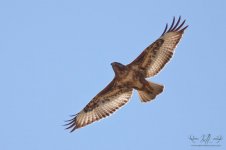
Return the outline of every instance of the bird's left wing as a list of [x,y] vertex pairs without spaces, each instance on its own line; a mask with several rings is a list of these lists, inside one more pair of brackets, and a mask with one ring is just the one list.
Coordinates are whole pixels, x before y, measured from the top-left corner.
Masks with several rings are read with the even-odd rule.
[[69,123],[65,125],[69,126],[65,129],[71,129],[71,132],[78,128],[80,128],[92,123],[93,122],[101,119],[108,116],[114,112],[122,106],[128,102],[132,94],[132,88],[122,87],[117,86],[115,79],[113,79],[111,83],[106,87],[89,102],[84,109],[77,114],[70,120],[69,121],[68,119]]
[[185,20],[181,23],[180,22],[181,18],[180,16],[178,20],[175,25],[175,16],[171,25],[169,29],[167,24],[166,27],[163,33],[159,39],[158,39],[144,50],[133,62],[128,65],[128,66],[133,67],[135,67],[143,71],[145,77],[150,77],[156,75],[165,65],[170,59],[171,58],[178,43],[182,37],[184,31],[188,26],[183,27]]

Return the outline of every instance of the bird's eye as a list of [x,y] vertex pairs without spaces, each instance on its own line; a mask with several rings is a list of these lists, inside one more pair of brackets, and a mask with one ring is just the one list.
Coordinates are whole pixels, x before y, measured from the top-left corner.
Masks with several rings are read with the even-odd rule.
[[124,66],[122,64],[118,64],[120,68],[123,68]]

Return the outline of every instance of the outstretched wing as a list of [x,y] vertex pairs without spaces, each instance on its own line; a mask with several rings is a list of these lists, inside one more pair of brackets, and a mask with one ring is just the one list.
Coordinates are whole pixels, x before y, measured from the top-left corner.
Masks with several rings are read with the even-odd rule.
[[89,102],[84,109],[77,114],[70,120],[69,121],[68,119],[69,123],[65,125],[69,126],[65,129],[71,129],[71,132],[78,128],[80,128],[92,123],[93,122],[101,119],[108,116],[114,112],[122,106],[128,102],[132,94],[132,88],[122,87],[117,86],[116,81],[116,79],[113,79],[111,83],[106,87]]
[[175,25],[175,16],[171,25],[169,29],[168,30],[168,25],[167,23],[164,31],[159,39],[158,39],[144,50],[133,62],[129,64],[129,66],[138,68],[138,69],[142,70],[145,76],[146,77],[150,77],[156,75],[165,65],[170,59],[171,58],[178,43],[182,37],[184,31],[188,26],[183,27],[185,20],[180,24],[181,17],[180,16],[178,20]]

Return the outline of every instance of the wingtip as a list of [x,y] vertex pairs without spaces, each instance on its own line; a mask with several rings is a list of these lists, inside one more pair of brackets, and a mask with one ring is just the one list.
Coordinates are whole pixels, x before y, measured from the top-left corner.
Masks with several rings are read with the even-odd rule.
[[62,126],[66,126],[65,130],[71,129],[70,132],[70,133],[77,129],[78,127],[76,123],[76,120],[77,114],[73,115],[69,115],[74,118],[65,121],[66,123]]
[[74,132],[77,128],[78,127],[74,127],[70,132],[70,133]]
[[174,15],[172,23],[169,29],[167,29],[168,25],[167,23],[166,26],[164,30],[164,31],[161,36],[162,36],[167,33],[170,32],[183,32],[188,26],[188,25],[184,27],[183,28],[184,23],[185,25],[186,19],[182,21],[184,22],[180,23],[181,19],[181,17],[180,15],[175,25],[175,18],[176,18]]
[[190,26],[188,25],[186,26],[180,30],[182,32]]
[[175,21],[175,17],[173,17],[173,20],[171,25],[168,31],[171,31],[174,26]]
[[168,23],[167,22],[164,30],[162,34],[160,35],[163,36],[166,32],[168,27]]
[[[77,128],[75,127],[73,128],[68,132],[70,133],[74,132]],[[66,128],[63,130],[67,130],[71,128]]]

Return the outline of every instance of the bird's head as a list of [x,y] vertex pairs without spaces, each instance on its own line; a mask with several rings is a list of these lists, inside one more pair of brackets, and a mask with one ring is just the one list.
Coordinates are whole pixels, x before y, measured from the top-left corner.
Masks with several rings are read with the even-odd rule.
[[124,69],[125,67],[126,66],[122,64],[117,62],[115,62],[111,63],[111,64],[113,68],[115,67],[120,69]]
[[117,62],[112,62],[114,63],[111,63],[113,69],[116,75],[122,73],[124,71],[126,66],[122,64]]

